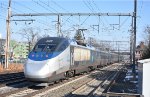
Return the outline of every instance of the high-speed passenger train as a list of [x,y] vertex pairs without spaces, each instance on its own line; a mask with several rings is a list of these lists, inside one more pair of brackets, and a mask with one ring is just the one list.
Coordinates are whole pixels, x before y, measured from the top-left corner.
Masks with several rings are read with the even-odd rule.
[[29,53],[27,62],[26,63],[24,66],[24,73],[26,78],[31,81],[46,82],[50,82],[58,80],[63,78],[75,76],[73,75],[78,74],[85,71],[88,71],[97,67],[99,67],[118,61],[118,55],[116,54],[106,52],[97,50],[94,47],[90,46],[86,46],[78,45],[78,43],[74,40],[69,39],[65,38],[55,37],[45,37],[47,38],[43,38],[38,41],[32,51]]

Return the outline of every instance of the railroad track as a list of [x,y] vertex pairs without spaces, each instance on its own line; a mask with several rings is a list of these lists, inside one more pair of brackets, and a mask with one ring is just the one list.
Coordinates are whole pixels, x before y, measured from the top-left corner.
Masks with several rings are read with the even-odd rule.
[[[31,83],[26,81],[19,84],[15,84],[7,87],[1,87],[0,90],[0,96],[3,97],[5,96],[10,97],[31,97],[35,96],[35,97],[39,96],[46,97],[63,97],[61,96],[70,97],[83,96],[88,95],[89,97],[94,95],[98,95],[97,91],[102,90],[105,86],[106,88],[106,84],[109,84],[109,81],[114,78],[115,74],[117,74],[118,69],[119,69],[123,66],[119,65],[111,65],[107,67],[102,68],[104,69],[94,71],[89,74],[76,76],[77,77],[69,78],[68,80],[64,80],[61,82],[56,83],[58,84],[51,84],[50,86],[43,88],[45,87],[39,87],[35,86],[35,83]],[[6,92],[2,92],[4,91],[8,91]],[[100,86],[101,88],[101,89],[99,88]],[[1,91],[2,89],[3,91]]]
[[17,73],[10,73],[4,74],[0,74],[0,81],[3,80],[10,78],[17,77],[24,76],[24,73],[23,72],[19,72]]
[[[28,82],[29,81],[25,81],[23,82],[22,82],[8,86],[7,86],[0,88],[0,97],[9,97],[7,96],[11,97],[15,97],[16,96],[11,96],[11,94],[15,94],[22,91],[26,90],[30,90],[28,89],[35,85],[38,85],[36,83]],[[23,94],[22,93],[22,95],[23,95]],[[17,97],[18,97],[18,96],[17,95]],[[19,95],[19,97],[20,97],[20,96]]]
[[23,72],[18,72],[20,73],[16,73],[4,74],[0,74],[0,87],[2,87],[10,84],[15,83],[22,81],[26,80],[25,79],[24,74]]
[[80,80],[80,78],[84,77],[84,75],[80,75],[72,78],[67,79],[69,80],[64,80],[61,82],[56,83],[58,84],[52,84],[48,87],[45,88],[41,87],[42,88],[32,85],[30,87],[24,88],[20,91],[20,89],[15,91],[15,94],[14,91],[8,93],[10,94],[7,93],[6,95],[3,96],[12,97],[17,97],[15,96],[20,97],[31,97],[35,95],[46,91],[49,90],[57,88],[61,85],[64,86],[62,85],[66,85],[66,83],[72,83],[72,81],[76,80]]
[[68,95],[65,97],[97,97],[101,96],[102,93],[114,78],[118,73],[118,70],[122,68],[116,68],[116,69],[105,72],[105,73],[104,75],[100,75],[96,77],[96,78],[85,84],[77,89],[73,91]]

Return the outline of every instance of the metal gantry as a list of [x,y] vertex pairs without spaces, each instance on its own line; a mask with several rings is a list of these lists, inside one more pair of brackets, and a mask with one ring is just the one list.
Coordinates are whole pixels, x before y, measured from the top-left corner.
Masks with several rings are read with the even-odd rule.
[[12,16],[133,16],[133,13],[28,13],[26,14],[12,14]]

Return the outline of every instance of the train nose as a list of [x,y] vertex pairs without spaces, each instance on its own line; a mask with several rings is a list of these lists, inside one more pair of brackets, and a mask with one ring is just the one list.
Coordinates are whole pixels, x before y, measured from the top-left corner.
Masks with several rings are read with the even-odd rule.
[[35,62],[37,63],[32,62],[28,62],[25,66],[24,71],[26,77],[29,78],[44,78],[49,76],[49,67],[47,63],[45,62]]

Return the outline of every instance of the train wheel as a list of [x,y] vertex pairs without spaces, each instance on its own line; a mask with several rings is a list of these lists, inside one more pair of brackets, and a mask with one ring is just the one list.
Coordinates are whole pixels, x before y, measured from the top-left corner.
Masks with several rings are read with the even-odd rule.
[[89,73],[90,72],[94,70],[95,69],[91,66],[89,67],[88,68]]
[[67,71],[66,73],[66,77],[69,78],[73,77],[75,75],[75,71]]
[[100,65],[97,65],[97,68],[100,68]]

